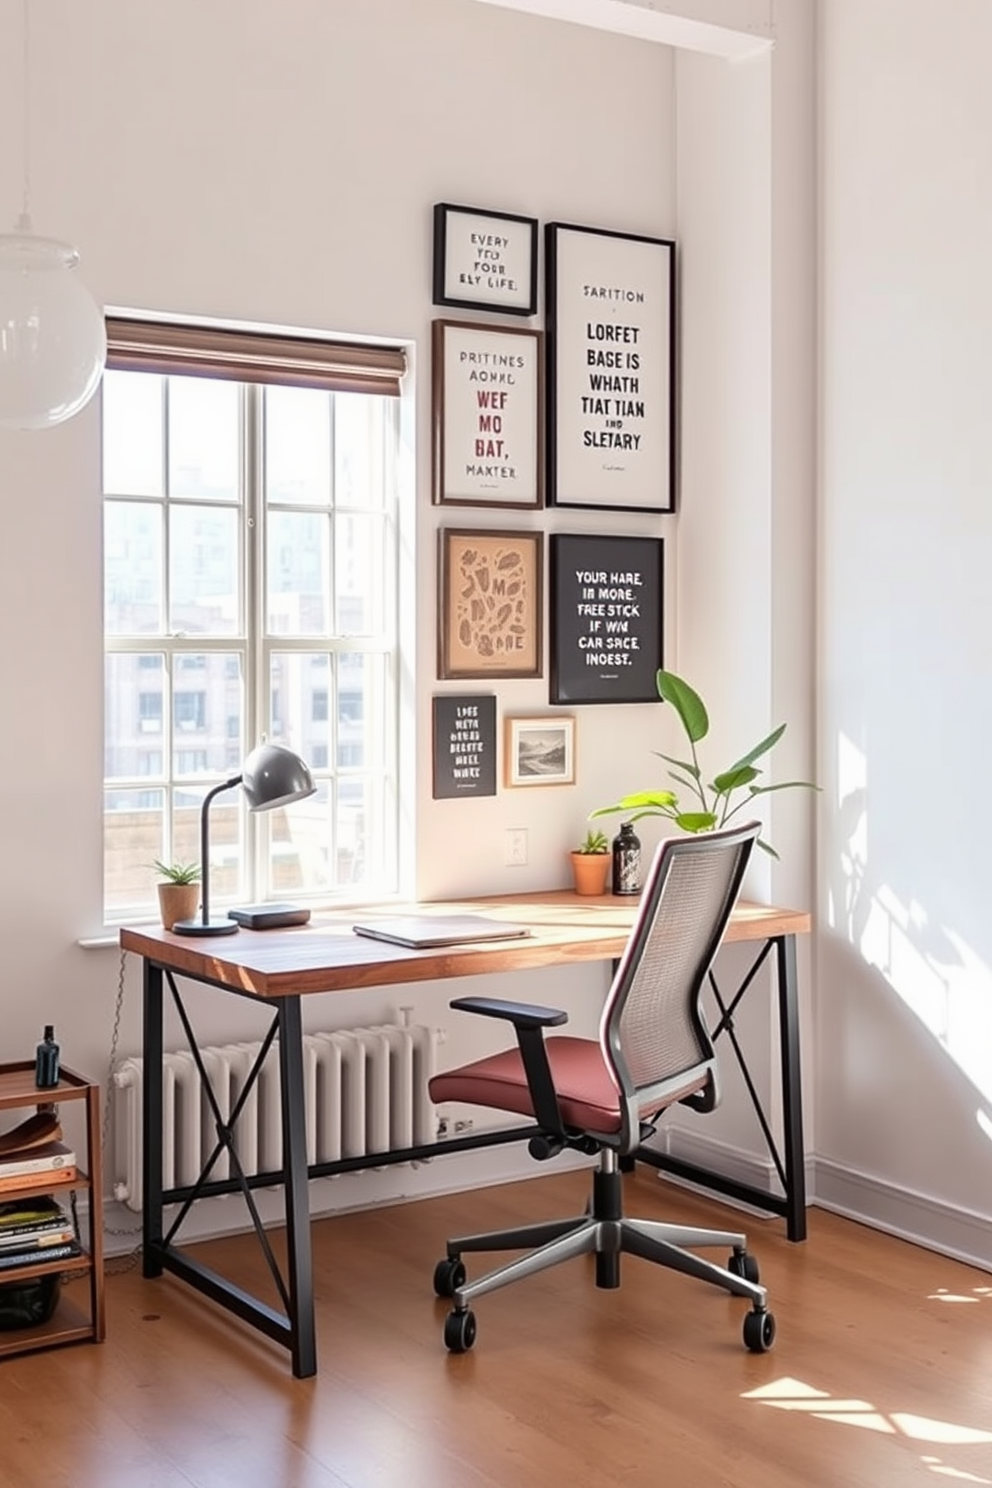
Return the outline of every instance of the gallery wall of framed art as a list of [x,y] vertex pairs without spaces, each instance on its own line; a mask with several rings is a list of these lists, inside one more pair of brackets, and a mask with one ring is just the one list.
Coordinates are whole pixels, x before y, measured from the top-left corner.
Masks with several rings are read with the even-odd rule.
[[[437,529],[437,680],[492,683],[487,694],[444,693],[433,699],[434,796],[440,800],[576,782],[581,709],[586,705],[659,703],[655,674],[664,664],[665,546],[659,521],[676,513],[676,243],[663,237],[555,221],[517,212],[439,202],[433,208],[433,303],[469,314],[434,318],[431,329],[431,504],[465,509],[466,525]],[[500,703],[499,684],[511,680],[546,681],[547,712]],[[584,530],[561,531],[554,508],[589,513]],[[538,315],[538,286],[544,289],[544,326],[519,322]],[[610,511],[626,514],[623,532],[609,526]],[[630,516],[643,519],[640,531],[628,531]]]

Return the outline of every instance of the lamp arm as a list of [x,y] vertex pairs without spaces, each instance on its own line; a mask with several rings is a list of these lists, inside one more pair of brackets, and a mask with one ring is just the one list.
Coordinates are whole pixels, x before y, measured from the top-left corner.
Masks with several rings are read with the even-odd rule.
[[239,774],[219,784],[210,790],[204,798],[201,809],[200,830],[201,896],[201,921],[204,926],[209,925],[209,842],[208,821],[210,804],[218,794],[241,783],[243,777]]

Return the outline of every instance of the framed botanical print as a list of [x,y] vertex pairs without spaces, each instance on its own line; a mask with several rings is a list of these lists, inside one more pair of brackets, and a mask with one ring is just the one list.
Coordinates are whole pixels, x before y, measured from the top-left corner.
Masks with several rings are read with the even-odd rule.
[[438,556],[439,597],[438,678],[539,677],[542,663],[542,599],[543,533],[536,532],[440,529]]

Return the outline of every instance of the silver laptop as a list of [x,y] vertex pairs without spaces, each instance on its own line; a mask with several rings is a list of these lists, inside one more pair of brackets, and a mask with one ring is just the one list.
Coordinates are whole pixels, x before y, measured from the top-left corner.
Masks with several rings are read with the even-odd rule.
[[356,934],[414,949],[440,947],[469,943],[520,939],[532,934],[527,927],[475,914],[428,915],[412,913],[377,918],[353,924],[353,929]]

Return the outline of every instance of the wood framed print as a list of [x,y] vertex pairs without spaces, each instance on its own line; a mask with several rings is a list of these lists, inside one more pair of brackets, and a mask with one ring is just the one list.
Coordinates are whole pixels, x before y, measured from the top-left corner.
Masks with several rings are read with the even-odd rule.
[[459,308],[491,310],[527,316],[535,314],[537,305],[538,219],[438,202],[434,208],[433,303]]
[[660,538],[553,533],[550,540],[550,701],[555,704],[660,702],[655,675],[663,665],[663,586],[664,544]]
[[496,700],[494,695],[471,696],[439,695],[433,698],[433,799],[446,799],[470,796],[492,796],[496,794]]
[[575,719],[567,715],[548,715],[544,717],[509,717],[505,719],[505,782],[508,787],[566,785],[575,783]]
[[543,533],[441,529],[438,535],[439,612],[438,671],[439,678],[537,677],[541,675],[542,621]]
[[675,510],[675,343],[674,338],[675,244],[668,240],[550,222],[546,227],[548,395],[548,505],[669,513]]
[[536,330],[435,319],[432,340],[432,486],[435,505],[539,508],[543,502],[543,333]]

